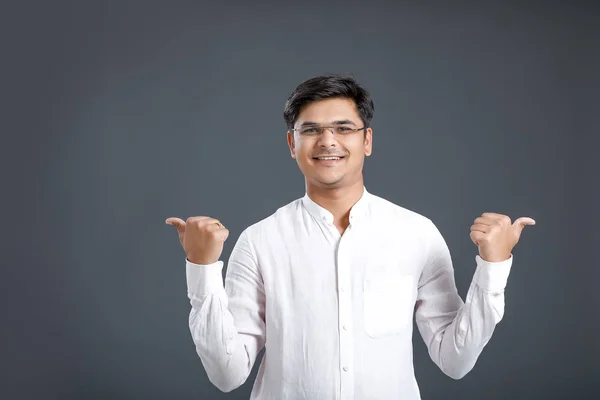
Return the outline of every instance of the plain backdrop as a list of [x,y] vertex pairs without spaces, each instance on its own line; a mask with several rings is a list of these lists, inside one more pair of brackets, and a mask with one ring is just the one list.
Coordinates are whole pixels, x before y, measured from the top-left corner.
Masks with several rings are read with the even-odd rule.
[[485,211],[535,218],[538,226],[526,228],[514,252],[514,263],[506,291],[506,314],[472,372],[458,382],[443,375],[429,358],[417,331],[414,338],[414,364],[423,399],[600,399],[598,259],[598,174],[600,12],[593,2],[504,2],[470,3],[430,2],[411,5],[391,2],[332,3],[286,2],[269,3],[120,1],[25,1],[2,4],[0,31],[2,45],[1,102],[2,255],[0,344],[0,399],[248,399],[257,368],[242,388],[225,395],[209,383],[189,335],[184,256],[174,229],[163,224],[168,216],[209,215],[221,219],[231,232],[222,257],[225,261],[242,230],[304,194],[304,180],[287,147],[282,114],[285,100],[299,82],[323,73],[351,73],[371,91],[375,104],[373,155],[365,163],[365,185],[370,192],[431,218],[442,232],[452,253],[459,293],[464,297],[474,273],[476,249],[468,237],[472,220]]

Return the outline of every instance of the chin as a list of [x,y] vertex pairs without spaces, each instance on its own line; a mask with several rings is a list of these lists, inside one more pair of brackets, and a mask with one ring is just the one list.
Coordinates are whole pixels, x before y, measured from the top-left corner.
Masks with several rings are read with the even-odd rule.
[[338,177],[340,178],[318,178],[312,179],[312,182],[317,185],[320,186],[329,188],[333,188],[342,186],[344,182],[344,178],[342,177]]

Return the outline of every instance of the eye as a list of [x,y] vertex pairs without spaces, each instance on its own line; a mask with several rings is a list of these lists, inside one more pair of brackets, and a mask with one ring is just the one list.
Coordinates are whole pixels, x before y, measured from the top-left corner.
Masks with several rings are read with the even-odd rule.
[[317,133],[317,128],[313,127],[306,127],[301,130],[301,133],[306,134]]
[[354,130],[351,127],[347,126],[337,126],[336,129],[337,132],[342,133],[348,133],[350,132]]

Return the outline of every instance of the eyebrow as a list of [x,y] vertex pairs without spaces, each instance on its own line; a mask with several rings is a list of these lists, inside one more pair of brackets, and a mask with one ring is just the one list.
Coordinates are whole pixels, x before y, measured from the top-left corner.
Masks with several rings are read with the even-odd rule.
[[[356,125],[353,121],[346,119],[342,120],[337,120],[332,123],[332,124],[337,125],[347,125],[351,124],[352,125]],[[308,122],[304,122],[299,126],[310,126],[321,125],[321,124],[314,122],[306,121]]]

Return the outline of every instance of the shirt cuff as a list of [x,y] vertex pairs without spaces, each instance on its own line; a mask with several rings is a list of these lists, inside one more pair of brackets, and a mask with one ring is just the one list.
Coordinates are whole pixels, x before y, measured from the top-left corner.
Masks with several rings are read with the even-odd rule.
[[513,258],[512,253],[510,258],[504,261],[498,262],[488,262],[484,260],[478,255],[475,257],[477,265],[477,269],[475,275],[475,282],[482,290],[493,292],[501,292],[505,289],[512,264]]
[[186,257],[186,274],[188,295],[201,299],[206,296],[224,290],[223,280],[222,276],[223,262],[219,261],[208,265],[201,265],[190,262]]

